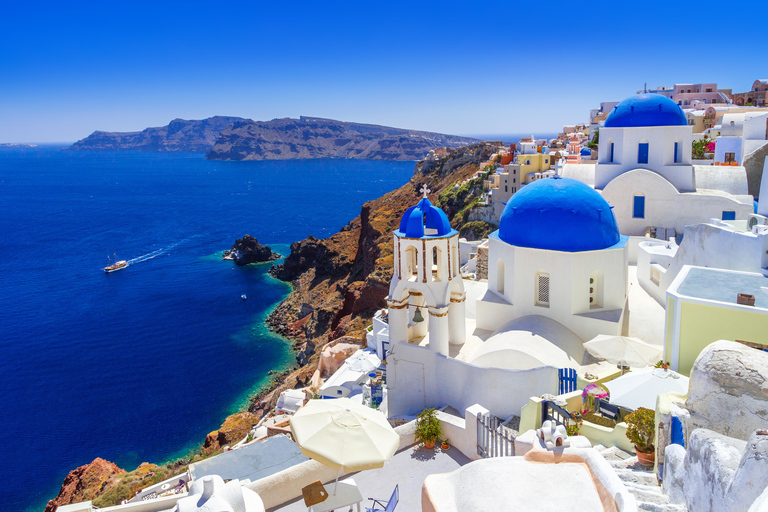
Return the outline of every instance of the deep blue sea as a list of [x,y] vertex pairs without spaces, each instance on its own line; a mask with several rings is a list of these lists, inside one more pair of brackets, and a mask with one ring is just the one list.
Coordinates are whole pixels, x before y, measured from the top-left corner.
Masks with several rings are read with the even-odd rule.
[[[285,255],[290,243],[309,236],[328,237],[360,213],[361,204],[406,183],[413,173],[414,162],[323,160],[252,162],[213,162],[198,154],[122,152],[71,152],[52,145],[29,149],[0,149],[0,429],[4,434],[0,462],[0,511],[39,511],[57,492],[67,472],[100,456],[130,471],[143,461],[160,462],[187,454],[260,387],[270,369],[282,369],[295,363],[288,343],[264,329],[264,317],[289,292],[289,286],[267,276],[268,264],[237,267],[219,255],[247,232]],[[134,260],[128,268],[108,275],[100,270],[116,252],[118,259]]]

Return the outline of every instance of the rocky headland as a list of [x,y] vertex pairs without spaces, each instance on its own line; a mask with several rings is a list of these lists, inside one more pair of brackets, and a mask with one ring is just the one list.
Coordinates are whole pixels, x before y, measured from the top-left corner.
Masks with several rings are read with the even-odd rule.
[[[208,434],[202,446],[188,457],[161,466],[145,463],[128,473],[111,463],[100,459],[74,470],[66,477],[59,495],[49,502],[45,512],[53,512],[56,506],[88,500],[101,507],[117,504],[140,489],[185,471],[189,463],[221,452],[222,448],[245,437],[253,424],[273,408],[283,390],[311,386],[323,350],[334,345],[353,347],[364,343],[366,328],[375,312],[385,306],[393,267],[392,231],[397,228],[406,209],[417,203],[421,195],[418,189],[424,183],[431,189],[430,200],[444,209],[453,227],[460,230],[469,225],[469,212],[482,194],[483,175],[478,175],[501,144],[484,142],[444,152],[418,162],[412,179],[402,187],[362,206],[360,215],[331,237],[322,240],[313,237],[291,244],[291,252],[282,263],[269,270],[274,277],[292,283],[293,291],[268,317],[267,322],[272,329],[292,340],[298,363],[293,370],[274,374],[261,392],[251,397],[247,409],[228,417],[220,428]],[[491,225],[479,226],[473,222],[471,230],[489,230]],[[241,242],[253,238],[246,235],[232,247],[242,247]],[[320,368],[321,373],[330,373],[329,368]]]
[[238,117],[215,116],[201,120],[191,120],[175,119],[165,126],[147,128],[139,132],[112,132],[96,131],[87,137],[76,142],[67,149],[72,150],[125,150],[165,152],[169,151],[188,152],[207,152],[212,148],[223,130],[245,119]]
[[428,132],[302,116],[298,119],[276,119],[265,122],[248,120],[239,122],[224,130],[214,146],[206,155],[209,160],[256,160],[332,158],[390,160],[420,160],[431,150],[444,147],[454,148],[479,141],[475,139]]
[[232,260],[239,266],[276,260],[281,258],[281,255],[272,251],[270,247],[260,244],[257,239],[247,234],[241,239],[237,239],[231,249],[223,252],[222,259],[228,260]]

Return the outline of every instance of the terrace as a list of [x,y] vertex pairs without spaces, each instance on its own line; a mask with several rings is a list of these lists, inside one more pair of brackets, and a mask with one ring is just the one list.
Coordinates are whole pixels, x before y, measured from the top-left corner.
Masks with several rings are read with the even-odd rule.
[[[353,477],[365,500],[364,507],[373,505],[367,498],[374,498],[385,501],[391,495],[395,485],[399,485],[400,501],[396,508],[397,512],[420,512],[422,484],[428,475],[451,472],[469,463],[470,459],[453,447],[446,451],[440,449],[428,450],[418,445],[411,445],[395,454],[389,463],[382,468],[350,474],[338,480],[342,482]],[[289,502],[267,510],[269,512],[306,512],[307,508],[302,498],[299,497]],[[333,480],[327,486],[332,488]]]

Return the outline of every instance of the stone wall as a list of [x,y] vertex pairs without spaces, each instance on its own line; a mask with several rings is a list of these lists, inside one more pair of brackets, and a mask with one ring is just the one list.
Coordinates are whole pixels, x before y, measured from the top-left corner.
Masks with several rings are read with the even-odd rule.
[[476,275],[475,279],[478,281],[488,279],[488,246],[487,241],[485,244],[481,244],[477,249],[477,256]]
[[683,423],[687,438],[694,429],[704,428],[745,441],[756,429],[765,428],[768,423],[768,353],[732,341],[719,341],[709,345],[698,357],[691,371],[689,394],[685,406],[690,415]]

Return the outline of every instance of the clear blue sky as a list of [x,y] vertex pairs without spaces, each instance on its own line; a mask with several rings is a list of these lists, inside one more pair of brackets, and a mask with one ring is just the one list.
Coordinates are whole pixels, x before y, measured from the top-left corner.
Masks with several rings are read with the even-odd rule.
[[558,131],[562,125],[584,121],[600,101],[620,100],[642,88],[684,82],[716,81],[719,86],[745,92],[756,78],[768,78],[765,16],[730,13],[722,2],[666,3],[626,6],[621,2],[503,2],[495,3],[335,2],[256,1],[170,2],[154,1],[60,2],[5,2],[0,12],[0,142],[74,141],[96,130],[129,131],[167,124],[173,118],[198,119],[218,114],[243,116],[259,120],[305,115],[459,134],[496,134]]

